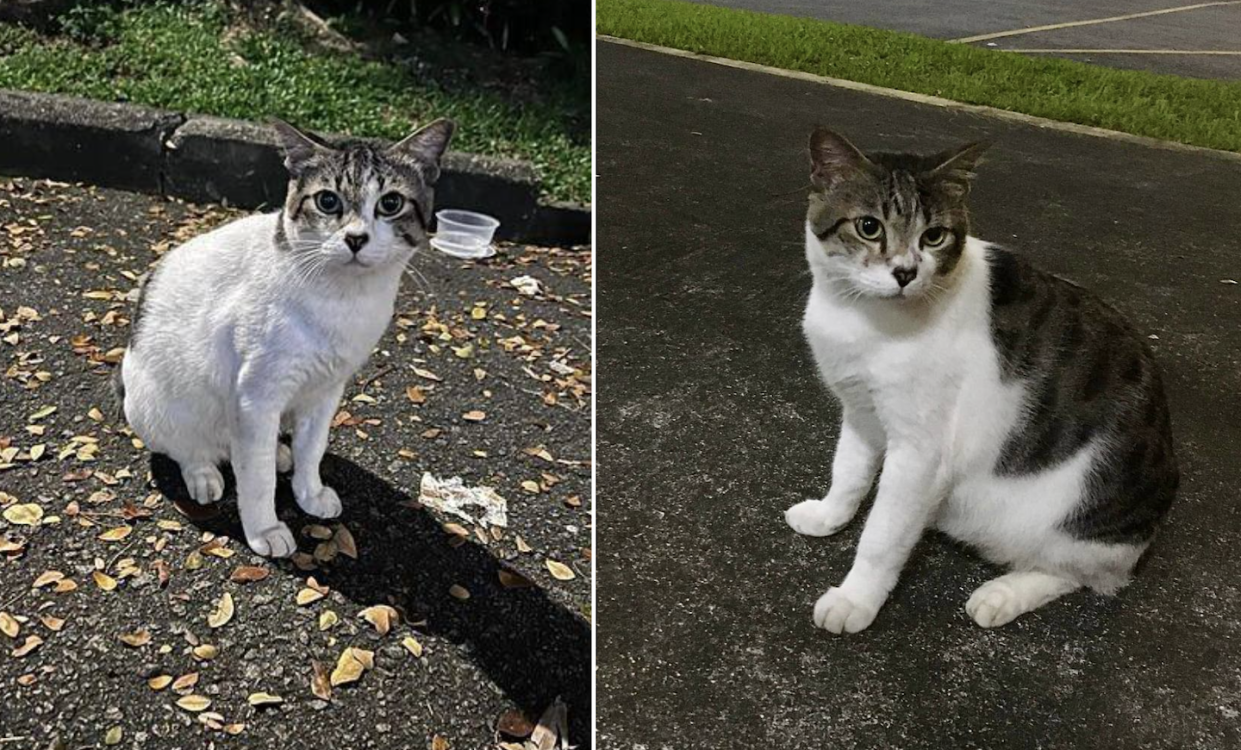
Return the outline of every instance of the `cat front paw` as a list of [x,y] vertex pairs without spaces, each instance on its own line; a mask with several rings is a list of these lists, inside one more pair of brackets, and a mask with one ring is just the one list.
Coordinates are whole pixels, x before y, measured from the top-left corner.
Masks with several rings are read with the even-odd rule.
[[246,532],[247,543],[256,554],[265,557],[288,557],[296,551],[296,543],[293,535],[287,525],[278,522],[276,525],[253,534]]
[[796,504],[785,511],[785,522],[797,533],[808,536],[821,537],[833,535],[848,524],[855,514],[856,509],[831,500],[822,500],[810,499]]
[[308,492],[296,493],[295,497],[299,506],[306,513],[317,518],[328,519],[338,517],[342,511],[342,504],[336,492],[329,487],[324,486],[316,493]]
[[841,588],[831,588],[818,599],[814,608],[813,619],[815,625],[834,634],[856,633],[868,627],[876,617],[878,608],[865,603],[847,594]]
[[968,600],[965,609],[978,625],[985,628],[999,627],[1010,622],[1025,611],[1017,594],[1004,580],[990,580],[976,589]]
[[182,476],[189,494],[192,499],[199,504],[206,505],[220,500],[223,494],[225,485],[224,478],[216,466],[208,464],[193,467],[183,470]]
[[283,474],[292,471],[294,467],[293,456],[291,447],[283,443],[278,443],[276,454],[276,468],[278,473]]

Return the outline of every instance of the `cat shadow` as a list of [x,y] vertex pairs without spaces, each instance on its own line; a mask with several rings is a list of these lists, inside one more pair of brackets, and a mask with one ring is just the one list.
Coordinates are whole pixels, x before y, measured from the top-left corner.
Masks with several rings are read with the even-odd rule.
[[[327,570],[303,572],[286,560],[273,563],[283,573],[315,578],[362,607],[387,603],[397,608],[405,622],[417,623],[417,630],[458,644],[469,659],[529,717],[535,721],[558,696],[566,703],[571,741],[578,747],[589,747],[591,707],[591,628],[583,617],[553,600],[539,587],[507,588],[500,583],[498,571],[507,568],[488,548],[471,540],[452,548],[440,522],[418,504],[415,498],[347,459],[328,454],[321,465],[323,480],[340,494],[345,510],[339,519],[354,535],[359,552],[357,561],[339,555]],[[224,469],[228,486],[223,502],[205,508],[190,501],[176,463],[166,456],[152,455],[151,468],[156,488],[185,511],[196,527],[245,542],[235,504],[232,471]],[[282,477],[276,494],[280,515],[308,551],[301,528],[317,521],[296,508],[287,478]],[[448,593],[453,584],[467,588],[471,598],[461,602]]]

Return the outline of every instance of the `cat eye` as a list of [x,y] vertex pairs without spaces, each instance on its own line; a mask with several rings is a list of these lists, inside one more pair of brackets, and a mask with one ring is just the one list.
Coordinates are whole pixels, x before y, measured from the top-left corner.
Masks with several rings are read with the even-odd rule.
[[339,214],[342,210],[342,203],[341,199],[335,192],[328,190],[319,191],[315,196],[315,204],[318,210],[325,214]]
[[401,194],[393,192],[389,192],[380,197],[376,209],[378,215],[389,217],[393,216],[400,212],[404,207],[405,203],[405,199]]
[[922,236],[922,246],[931,248],[938,247],[944,244],[948,237],[948,233],[943,227],[933,227],[926,230]]
[[884,231],[883,226],[877,218],[869,216],[865,216],[855,220],[855,228],[859,236],[867,240],[877,240],[883,235]]

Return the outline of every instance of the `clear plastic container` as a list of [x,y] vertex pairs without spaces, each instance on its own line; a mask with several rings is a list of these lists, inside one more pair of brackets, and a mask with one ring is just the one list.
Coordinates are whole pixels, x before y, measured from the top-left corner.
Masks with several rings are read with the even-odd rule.
[[498,220],[488,215],[464,210],[447,209],[436,212],[437,222],[437,231],[430,241],[432,246],[438,250],[454,257],[463,258],[485,258],[494,254],[492,242],[496,229],[501,225]]

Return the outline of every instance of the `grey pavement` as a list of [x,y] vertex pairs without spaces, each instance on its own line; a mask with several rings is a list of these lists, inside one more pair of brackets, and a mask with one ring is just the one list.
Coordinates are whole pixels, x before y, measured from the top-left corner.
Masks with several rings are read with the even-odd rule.
[[[493,727],[510,710],[534,720],[559,697],[566,703],[573,742],[590,746],[590,249],[507,246],[493,259],[475,263],[433,254],[418,258],[397,303],[398,319],[345,396],[323,467],[325,482],[340,492],[345,514],[327,530],[349,529],[357,549],[356,560],[346,556],[344,543],[320,546],[321,530],[294,506],[286,480],[278,491],[280,513],[300,541],[301,563],[258,559],[244,546],[231,488],[215,515],[194,512],[176,471],[136,447],[112,411],[106,382],[116,353],[127,337],[130,312],[125,296],[160,252],[234,215],[230,212],[112,190],[0,177],[0,511],[0,609],[19,630],[0,635],[0,746],[7,750],[97,747],[114,738],[124,748],[490,748],[505,738]],[[496,488],[509,502],[508,526],[493,533],[418,505],[422,472]],[[311,689],[315,661],[331,671],[348,646],[374,652],[374,668],[322,701]],[[401,620],[384,636],[359,616],[374,605],[394,606]],[[235,616],[219,628],[207,621],[225,592],[234,598]],[[44,524],[26,527],[11,509],[30,504],[42,509]],[[539,279],[544,291],[530,298],[509,283],[525,274]],[[231,580],[236,568],[265,567],[268,577],[254,584]],[[34,583],[50,570],[74,582],[72,591]],[[298,604],[311,576],[328,591],[324,599]],[[280,696],[283,704],[255,708],[247,698],[258,691]],[[545,561],[561,562],[576,573],[571,581],[553,579]],[[187,692],[212,701],[205,712],[177,705]],[[108,591],[94,579],[97,569],[118,583]],[[162,676],[184,679],[179,685],[147,684]],[[207,644],[219,654],[194,653]]]
[[[1241,247],[1241,160],[1072,134],[604,43],[598,54],[598,324],[599,670],[599,746],[621,750],[700,748],[1223,748],[1241,746],[1241,461],[1241,284]],[[840,639],[811,626],[811,606],[849,568],[861,524],[828,539],[799,538],[782,521],[785,507],[826,491],[839,414],[817,378],[798,326],[809,284],[801,242],[807,184],[806,138],[819,122],[839,129],[865,148],[934,150],[985,136],[996,140],[974,190],[976,235],[1022,250],[1042,267],[1077,281],[1115,303],[1148,336],[1165,373],[1184,481],[1169,519],[1134,583],[1113,599],[1077,592],[995,631],[979,629],[962,610],[970,591],[998,572],[971,552],[932,533],[921,543],[891,599],[869,631]]]
[[[1142,12],[1202,4],[1203,0],[1102,0],[1086,3],[1069,0],[946,0],[934,3],[910,0],[697,0],[714,5],[904,31],[944,40],[957,39],[1012,30],[1134,14]],[[1225,50],[1241,52],[1241,4],[1200,8],[1149,17],[1018,35],[974,44],[999,49],[1122,49]],[[1200,78],[1241,79],[1241,56],[1105,54],[1056,54],[1063,57],[1105,66]]]

